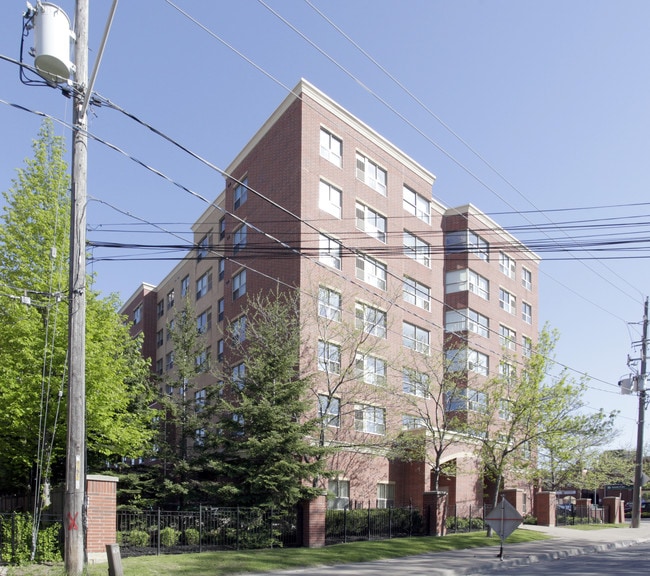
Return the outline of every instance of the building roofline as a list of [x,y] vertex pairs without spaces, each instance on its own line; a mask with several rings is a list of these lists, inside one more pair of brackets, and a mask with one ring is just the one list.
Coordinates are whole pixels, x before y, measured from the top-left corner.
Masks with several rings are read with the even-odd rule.
[[516,245],[522,253],[527,254],[529,258],[539,264],[541,257],[529,248],[521,241],[514,236],[486,214],[471,203],[447,209],[444,215],[449,216],[469,214],[481,222],[487,228],[503,237],[508,243]]
[[290,106],[304,95],[309,97],[379,147],[433,186],[436,177],[429,171],[384,137],[309,82],[303,78],[298,83],[244,147],[226,169],[226,173],[231,175],[233,171],[259,142]]
[[147,293],[156,290],[156,286],[152,284],[146,282],[142,282],[134,292],[129,297],[122,305],[119,310],[119,314],[123,314],[125,309],[138,297],[143,293]]

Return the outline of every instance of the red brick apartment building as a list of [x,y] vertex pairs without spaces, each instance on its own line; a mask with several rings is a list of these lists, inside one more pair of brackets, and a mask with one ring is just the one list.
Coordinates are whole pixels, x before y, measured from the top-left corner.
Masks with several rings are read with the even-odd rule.
[[[206,335],[211,363],[234,368],[237,363],[224,344],[227,327],[239,319],[250,295],[279,288],[299,290],[304,325],[302,341],[310,352],[300,370],[314,375],[314,406],[327,420],[327,441],[341,447],[330,463],[339,476],[329,481],[330,507],[357,502],[375,505],[422,503],[423,493],[432,489],[431,460],[403,462],[392,458],[388,438],[422,427],[422,407],[431,402],[411,374],[441,372],[445,357],[453,357],[456,368],[467,373],[466,411],[481,401],[481,384],[498,373],[505,348],[510,356],[525,355],[537,337],[538,257],[471,204],[448,209],[432,197],[433,174],[303,79],[226,169],[225,190],[193,225],[195,249],[156,286],[142,285],[121,309],[133,321],[132,333],[144,332],[144,354],[152,359],[152,368],[159,376],[174,369],[169,324],[189,293],[197,315],[197,325]],[[458,437],[442,459],[455,465],[456,474],[443,477],[440,487],[449,491],[449,504],[482,505],[484,489],[470,439]],[[206,373],[191,384],[199,402],[213,376]],[[465,352],[453,356],[453,351],[467,344]]]

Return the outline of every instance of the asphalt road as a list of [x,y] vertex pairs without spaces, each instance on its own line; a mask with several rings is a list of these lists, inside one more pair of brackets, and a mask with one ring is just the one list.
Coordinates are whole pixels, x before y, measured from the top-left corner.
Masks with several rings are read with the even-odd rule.
[[495,569],[484,572],[477,572],[474,576],[481,574],[512,576],[516,574],[530,576],[540,575],[583,576],[609,576],[646,575],[650,574],[650,541],[632,546],[588,555],[575,556],[563,559],[542,561],[525,566],[513,566],[508,569]]

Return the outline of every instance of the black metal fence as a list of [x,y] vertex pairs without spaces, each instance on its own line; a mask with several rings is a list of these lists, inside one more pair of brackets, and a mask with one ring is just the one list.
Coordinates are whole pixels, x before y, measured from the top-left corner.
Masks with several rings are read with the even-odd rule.
[[610,522],[609,515],[609,510],[592,504],[580,506],[572,504],[561,504],[556,507],[556,525],[564,525],[595,524],[601,524]]
[[486,530],[485,517],[489,512],[491,507],[487,506],[478,506],[470,504],[456,504],[447,506],[446,519],[447,533],[459,533]]
[[343,509],[331,509],[326,511],[326,545],[364,540],[377,540],[393,538],[426,535],[427,529],[422,511],[412,505],[400,508],[389,507],[391,508]]
[[202,507],[197,511],[165,511],[159,510],[133,513],[117,512],[117,531],[122,557],[173,553],[200,552],[210,550],[229,550],[252,549],[293,546],[297,545],[297,511],[277,511],[255,508],[228,508]]

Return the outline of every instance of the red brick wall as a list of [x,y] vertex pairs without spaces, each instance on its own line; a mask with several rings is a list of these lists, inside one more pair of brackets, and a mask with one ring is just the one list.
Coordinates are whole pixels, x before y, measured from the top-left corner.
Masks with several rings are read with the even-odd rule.
[[100,475],[88,475],[87,480],[87,495],[88,501],[87,516],[88,524],[86,549],[89,557],[93,554],[105,554],[105,545],[116,542],[116,502],[117,478]]

